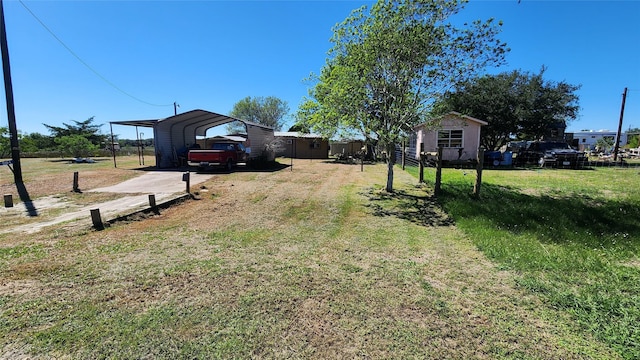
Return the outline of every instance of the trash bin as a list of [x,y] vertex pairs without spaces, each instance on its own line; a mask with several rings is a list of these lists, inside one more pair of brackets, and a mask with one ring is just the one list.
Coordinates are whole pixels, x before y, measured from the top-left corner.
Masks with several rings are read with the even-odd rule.
[[502,154],[502,160],[500,161],[500,165],[503,166],[512,166],[513,154],[511,151],[507,151]]
[[496,166],[500,165],[500,162],[502,158],[502,155],[500,151],[486,151],[484,155],[484,162],[485,166]]

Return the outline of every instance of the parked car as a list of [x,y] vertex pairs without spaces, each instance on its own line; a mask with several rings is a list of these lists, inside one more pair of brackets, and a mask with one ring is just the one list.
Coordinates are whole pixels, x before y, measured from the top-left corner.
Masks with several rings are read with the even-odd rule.
[[533,141],[525,148],[520,150],[517,154],[515,162],[518,166],[536,164],[542,167],[552,167],[577,169],[582,167],[587,160],[586,155],[582,152],[571,148],[569,144],[562,142],[538,141]]
[[218,143],[213,143],[211,149],[202,150],[196,149],[189,149],[187,157],[188,165],[196,167],[200,170],[203,170],[208,167],[223,167],[229,171],[239,163],[246,162],[247,160],[247,156],[244,145],[238,143],[224,142],[216,142]]

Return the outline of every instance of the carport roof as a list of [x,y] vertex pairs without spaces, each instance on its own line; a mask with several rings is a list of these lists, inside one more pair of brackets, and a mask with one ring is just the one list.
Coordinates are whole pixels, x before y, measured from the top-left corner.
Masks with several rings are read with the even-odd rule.
[[152,127],[159,123],[167,124],[171,125],[184,122],[192,125],[196,124],[201,128],[209,128],[213,127],[234,121],[238,121],[250,125],[268,129],[273,129],[271,127],[251,122],[204,110],[197,109],[162,119],[136,120],[120,121],[111,121],[110,124],[124,125],[133,126]]
[[151,119],[147,120],[137,120],[115,121],[110,121],[110,124],[123,125],[131,126],[152,127],[160,120],[158,119]]

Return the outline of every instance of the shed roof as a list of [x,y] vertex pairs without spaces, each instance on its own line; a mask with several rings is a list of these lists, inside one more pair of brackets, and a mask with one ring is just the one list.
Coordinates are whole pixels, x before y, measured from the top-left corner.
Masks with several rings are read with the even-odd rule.
[[[448,116],[455,116],[465,120],[471,121],[477,123],[482,126],[488,125],[488,122],[459,113],[459,112],[452,111],[448,113],[436,118],[431,120],[431,121],[435,120],[439,120],[443,119]],[[422,124],[415,126],[414,129],[416,129],[420,127],[424,126],[428,123],[422,123]]]
[[314,134],[310,134],[299,132],[274,132],[274,136],[279,137],[283,137],[304,138],[314,138],[312,139],[322,138],[322,135]]

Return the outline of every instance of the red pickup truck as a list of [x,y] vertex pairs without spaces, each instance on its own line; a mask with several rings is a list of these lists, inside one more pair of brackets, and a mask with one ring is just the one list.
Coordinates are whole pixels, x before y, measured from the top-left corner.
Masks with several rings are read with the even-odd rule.
[[187,159],[188,165],[197,167],[199,170],[203,170],[208,167],[219,166],[225,167],[229,171],[236,165],[239,163],[246,162],[247,156],[244,145],[238,143],[224,142],[220,142],[218,143],[213,143],[211,149],[202,150],[198,149],[190,149],[188,152]]

